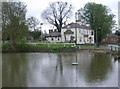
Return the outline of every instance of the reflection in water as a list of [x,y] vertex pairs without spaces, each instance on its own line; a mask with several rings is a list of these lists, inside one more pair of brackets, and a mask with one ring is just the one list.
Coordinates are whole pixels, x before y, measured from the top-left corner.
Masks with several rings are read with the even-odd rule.
[[62,55],[58,54],[58,57],[56,65],[56,73],[58,69],[59,68],[61,72],[61,76],[62,75],[63,71],[63,66],[61,56]]
[[2,58],[3,56],[3,60],[2,63],[3,61],[2,77],[3,77],[2,81],[2,85],[3,87],[6,86],[6,87],[13,86],[17,87],[20,86],[26,86],[26,81],[27,67],[27,61],[25,57],[25,54],[14,54],[16,55],[12,54],[7,54],[7,56],[3,54]]
[[[22,87],[20,86],[31,87],[81,87],[94,86],[92,85],[99,86],[105,86],[109,87],[110,86],[117,86],[117,72],[118,74],[116,63],[112,61],[112,57],[110,55],[102,53],[94,53],[86,51],[82,51],[84,52],[72,53],[21,53],[7,54],[3,54],[3,86],[17,86]],[[72,63],[76,61],[76,59],[78,63],[77,67],[76,65],[72,65]],[[99,83],[97,84],[99,85],[95,85],[95,82]],[[101,82],[105,82],[103,83],[101,85]]]
[[107,78],[107,74],[111,72],[108,72],[112,70],[112,64],[110,56],[102,53],[97,54],[99,53],[95,53],[91,61],[90,66],[87,73],[85,74],[87,74],[86,78],[87,76],[87,81],[91,83],[100,82],[106,79]]

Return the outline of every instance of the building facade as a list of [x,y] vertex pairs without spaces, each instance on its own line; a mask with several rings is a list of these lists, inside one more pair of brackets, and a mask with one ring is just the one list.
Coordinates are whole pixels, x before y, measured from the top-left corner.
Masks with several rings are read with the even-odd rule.
[[62,26],[61,32],[57,32],[57,30],[53,31],[54,30],[49,30],[49,34],[46,34],[45,37],[48,42],[53,42],[51,43],[55,42],[54,43],[60,42],[65,43],[69,43],[84,44],[94,44],[94,31],[89,28],[90,27],[83,25],[78,24],[80,23],[71,23],[67,25],[66,24],[63,28]]
[[93,30],[91,30],[88,26],[82,25],[81,25],[78,23],[71,23],[67,25],[62,28],[61,33],[62,42],[73,42],[77,44],[94,44],[94,34]]
[[55,29],[50,29],[49,32],[49,34],[45,34],[45,37],[48,42],[52,43],[56,43],[61,42],[61,33],[59,32]]
[[120,42],[120,36],[113,34],[109,34],[111,35],[107,35],[102,41],[102,43],[112,44],[116,43],[115,44]]

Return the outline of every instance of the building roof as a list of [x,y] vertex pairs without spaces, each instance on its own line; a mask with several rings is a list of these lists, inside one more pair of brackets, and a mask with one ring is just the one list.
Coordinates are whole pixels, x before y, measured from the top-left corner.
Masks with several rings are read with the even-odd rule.
[[52,32],[48,34],[45,34],[45,37],[61,37],[61,33],[59,32]]
[[115,38],[116,36],[116,38],[120,37],[120,36],[113,34],[109,34],[111,35],[106,36],[110,38]]
[[64,29],[65,28],[69,28],[67,27],[72,28],[77,28],[88,29],[92,29],[90,27],[83,25],[78,24],[80,23],[73,23],[73,22],[69,24],[64,26],[65,27],[61,27]]
[[66,34],[74,34],[74,32],[70,30],[67,30],[63,33]]

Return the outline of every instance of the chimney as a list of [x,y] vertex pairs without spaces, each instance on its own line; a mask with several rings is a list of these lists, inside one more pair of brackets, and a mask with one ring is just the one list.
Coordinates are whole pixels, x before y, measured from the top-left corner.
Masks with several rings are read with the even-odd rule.
[[57,29],[54,29],[54,32],[57,32]]
[[53,32],[53,29],[51,29],[51,32]]
[[51,30],[49,28],[49,33],[51,33]]
[[49,29],[49,33],[52,33],[53,31],[53,29]]

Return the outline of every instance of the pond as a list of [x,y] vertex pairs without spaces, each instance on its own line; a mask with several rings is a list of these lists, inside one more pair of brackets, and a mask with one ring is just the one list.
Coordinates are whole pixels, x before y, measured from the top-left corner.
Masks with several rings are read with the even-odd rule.
[[[117,61],[115,62],[113,57],[109,54],[101,53],[97,53],[85,51],[81,51],[83,52],[71,53],[3,53],[2,57],[3,61],[3,70],[2,74],[3,74],[2,78],[3,78],[2,82],[2,86],[5,87],[117,87],[118,85],[118,63]],[[77,64],[79,65],[73,65],[71,64],[75,62],[79,63]]]

